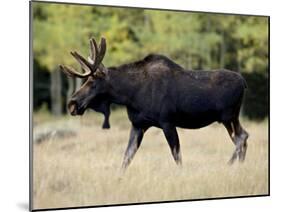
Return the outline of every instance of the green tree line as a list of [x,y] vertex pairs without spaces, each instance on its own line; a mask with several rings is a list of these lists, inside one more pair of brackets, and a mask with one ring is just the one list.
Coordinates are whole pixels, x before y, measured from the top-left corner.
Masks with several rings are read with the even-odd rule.
[[[114,66],[140,59],[151,53],[164,54],[187,69],[201,69],[207,70],[223,68],[245,73],[250,86],[246,98],[251,99],[250,104],[244,105],[246,115],[252,118],[259,117],[263,118],[267,115],[268,105],[268,17],[228,15],[205,13],[166,11],[130,8],[123,8],[96,6],[70,5],[32,2],[33,13],[33,43],[34,65],[34,109],[40,108],[43,103],[48,103],[49,107],[53,114],[58,115],[65,111],[64,105],[74,90],[81,86],[81,80],[67,78],[58,71],[58,64],[67,64],[79,68],[69,53],[72,50],[77,50],[85,56],[89,54],[89,40],[92,36],[98,39],[103,35],[107,40],[108,47],[104,62],[105,66]],[[255,107],[259,108],[258,111],[253,111]],[[258,89],[260,94],[255,94]]]

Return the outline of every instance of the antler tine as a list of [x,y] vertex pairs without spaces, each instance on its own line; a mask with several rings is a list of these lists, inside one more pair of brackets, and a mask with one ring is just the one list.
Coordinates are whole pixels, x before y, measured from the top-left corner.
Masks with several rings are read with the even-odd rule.
[[[106,50],[106,42],[105,38],[104,39],[102,36],[101,41],[98,49],[96,45],[95,44],[96,51],[96,55],[95,60],[93,65],[92,70],[96,70],[98,68],[102,61],[104,57]],[[91,39],[95,42],[93,43],[96,43],[93,38]]]
[[99,59],[99,63],[101,63],[105,55],[106,51],[106,40],[103,36],[101,39],[101,41],[99,47],[99,53],[98,57],[99,55],[98,61]]
[[98,54],[97,50],[98,51],[96,40],[95,42],[94,38],[91,38],[90,41],[90,51],[91,49],[90,54],[90,59],[92,60],[92,64],[94,64],[97,58],[96,58]]
[[84,74],[78,72],[74,69],[71,67],[64,65],[59,65],[60,69],[67,75],[71,77],[75,77],[84,78],[88,76],[88,73],[84,73]]
[[71,52],[71,55],[78,61],[81,66],[84,71],[85,69],[85,76],[89,76],[92,72],[91,67],[91,65],[85,58],[75,51],[76,52]]

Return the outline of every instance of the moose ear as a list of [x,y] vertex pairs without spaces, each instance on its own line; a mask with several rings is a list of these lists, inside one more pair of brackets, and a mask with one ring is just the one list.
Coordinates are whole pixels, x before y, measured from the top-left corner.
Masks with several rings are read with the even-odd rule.
[[102,65],[101,72],[102,72],[106,75],[108,75],[108,69]]
[[97,78],[105,78],[108,73],[108,70],[105,68],[99,68],[94,74],[93,76]]
[[108,69],[102,65],[100,65],[100,66],[96,72],[95,72],[93,76],[99,78],[105,78],[108,74]]

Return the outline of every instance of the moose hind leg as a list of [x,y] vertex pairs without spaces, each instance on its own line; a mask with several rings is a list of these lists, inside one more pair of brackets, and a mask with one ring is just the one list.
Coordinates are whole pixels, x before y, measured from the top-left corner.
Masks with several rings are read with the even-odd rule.
[[249,136],[248,132],[246,132],[243,128],[243,133],[242,138],[244,141],[242,148],[242,153],[239,157],[239,159],[242,163],[245,159],[246,157],[247,148],[248,148],[247,140]]
[[243,143],[242,150],[239,156],[239,161],[242,162],[244,161],[246,157],[247,147],[248,147],[247,140],[248,136],[249,136],[247,132],[245,135],[245,142]]
[[240,148],[236,145],[236,146],[231,158],[230,159],[228,163],[230,165],[232,165],[235,160],[239,157],[240,152]]
[[130,136],[128,145],[125,153],[123,162],[122,167],[122,168],[125,172],[126,169],[129,165],[138,149],[141,143],[145,130],[140,128],[135,128],[137,127],[132,126],[130,133]]
[[[234,128],[232,122],[223,122],[224,125],[227,130],[230,137],[233,143],[236,145],[235,135],[234,132]],[[231,158],[228,163],[229,164],[231,165],[236,160],[238,156],[238,153],[237,148],[236,148]]]
[[175,126],[165,125],[163,127],[163,131],[170,148],[172,154],[175,161],[177,165],[181,165],[182,163],[180,148],[180,145],[177,131]]
[[234,129],[234,136],[233,140],[235,144],[236,147],[231,159],[230,159],[229,163],[232,164],[238,156],[240,162],[242,162],[245,160],[247,148],[247,140],[249,135],[242,127],[238,119],[232,122]]
[[235,144],[234,141],[234,130],[232,125],[231,122],[223,122],[224,125],[227,130],[230,137],[233,143]]

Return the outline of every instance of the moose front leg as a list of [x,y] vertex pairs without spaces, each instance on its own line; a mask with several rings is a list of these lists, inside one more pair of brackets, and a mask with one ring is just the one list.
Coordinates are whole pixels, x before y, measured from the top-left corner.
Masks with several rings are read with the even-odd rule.
[[180,148],[180,145],[177,131],[175,126],[168,124],[166,124],[162,126],[163,131],[172,153],[174,159],[177,164],[177,165],[181,165],[182,163]]
[[124,172],[129,165],[138,149],[141,143],[144,133],[146,129],[138,128],[132,126],[130,134],[129,142],[125,153],[123,162],[122,167],[122,168]]
[[94,109],[98,112],[99,112],[103,113],[104,117],[104,121],[102,127],[104,129],[109,129],[110,127],[109,119],[110,115],[110,103],[108,101],[104,100],[97,100],[94,104],[93,110]]
[[104,129],[109,129],[110,127],[109,119],[110,113],[109,109],[108,112],[107,110],[104,114],[104,121],[102,127]]

